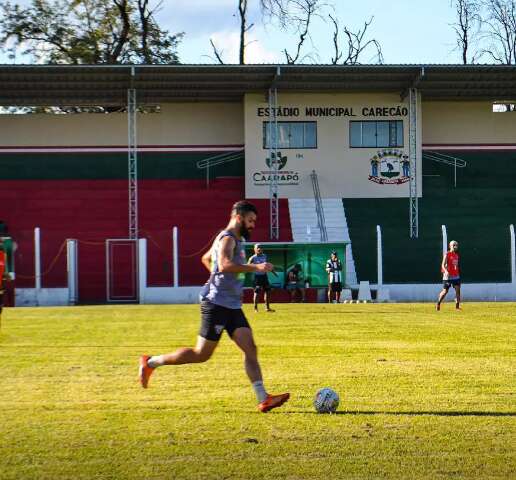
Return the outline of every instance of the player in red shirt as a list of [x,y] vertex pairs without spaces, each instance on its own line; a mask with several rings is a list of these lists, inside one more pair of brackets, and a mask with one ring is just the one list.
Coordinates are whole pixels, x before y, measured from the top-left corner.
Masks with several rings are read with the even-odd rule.
[[441,271],[443,275],[443,288],[439,295],[438,301],[435,308],[440,311],[440,304],[444,299],[448,292],[450,287],[453,286],[456,293],[456,309],[460,309],[460,303],[461,299],[460,294],[460,289],[461,283],[460,278],[458,245],[457,241],[452,240],[449,244],[449,251],[444,254],[441,266]]

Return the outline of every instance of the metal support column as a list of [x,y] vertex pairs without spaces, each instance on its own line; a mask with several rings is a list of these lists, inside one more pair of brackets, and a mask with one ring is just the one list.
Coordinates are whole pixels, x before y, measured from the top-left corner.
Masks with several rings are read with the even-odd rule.
[[[128,168],[129,190],[128,208],[129,216],[129,239],[138,239],[138,201],[137,178],[137,129],[136,114],[137,108],[136,89],[130,88],[128,90]],[[135,73],[134,66],[131,72],[131,87],[133,86],[133,80]]]
[[275,83],[276,78],[280,75],[280,68],[278,65],[275,79],[268,93],[269,118],[268,125],[269,149],[270,195],[270,240],[279,240],[280,233],[279,222],[278,174],[280,161],[278,149],[278,129],[277,116],[278,98],[277,89]]
[[418,119],[418,103],[419,94],[416,88],[409,88],[409,156],[410,166],[409,197],[410,195],[409,207],[410,238],[418,238],[418,202],[417,179],[417,151],[418,145],[417,141]]

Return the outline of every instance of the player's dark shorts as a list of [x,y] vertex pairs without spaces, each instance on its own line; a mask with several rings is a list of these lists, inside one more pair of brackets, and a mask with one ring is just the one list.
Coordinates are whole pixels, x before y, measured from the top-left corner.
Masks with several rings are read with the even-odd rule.
[[454,278],[452,279],[444,280],[443,283],[443,289],[448,290],[451,286],[456,287],[456,286],[460,286],[461,284],[460,278]]
[[330,288],[332,292],[334,292],[338,293],[342,292],[342,283],[340,282],[331,282],[330,284]]
[[255,275],[254,280],[254,290],[255,292],[259,292],[260,290],[269,291],[271,288],[268,279],[267,275]]
[[201,326],[199,335],[208,340],[215,341],[219,340],[225,329],[231,338],[234,332],[237,328],[244,327],[250,328],[250,326],[242,310],[243,309],[231,309],[205,301],[201,301]]

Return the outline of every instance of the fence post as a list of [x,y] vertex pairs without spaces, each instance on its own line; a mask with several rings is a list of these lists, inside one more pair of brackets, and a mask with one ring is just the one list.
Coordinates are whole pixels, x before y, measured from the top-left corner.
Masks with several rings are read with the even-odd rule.
[[40,228],[36,227],[34,230],[34,245],[35,277],[35,288],[40,291],[41,288],[41,251],[40,232]]
[[138,298],[140,304],[145,304],[145,294],[147,286],[147,239],[143,238],[139,238],[137,243],[138,275]]
[[516,285],[516,250],[515,231],[514,226],[512,223],[509,227],[510,231],[510,246],[511,276],[511,282]]
[[66,239],[67,251],[67,272],[68,294],[68,301],[70,305],[74,305],[78,303],[78,263],[77,240],[73,239]]
[[383,262],[382,239],[381,228],[378,224],[376,227],[377,237],[377,272],[378,278],[377,280],[378,288],[381,288],[383,285]]
[[178,228],[176,225],[173,229],[173,286],[178,288],[179,284],[179,266],[178,261],[179,263],[178,246]]

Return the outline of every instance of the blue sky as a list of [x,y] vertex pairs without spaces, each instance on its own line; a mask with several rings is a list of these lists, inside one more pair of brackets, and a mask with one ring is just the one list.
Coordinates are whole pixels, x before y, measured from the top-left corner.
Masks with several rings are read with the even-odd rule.
[[[333,4],[340,22],[356,29],[373,15],[375,19],[369,28],[371,36],[381,42],[385,63],[456,63],[460,61],[459,52],[453,51],[455,40],[454,33],[450,24],[454,22],[454,12],[449,0],[354,0],[334,0]],[[186,35],[180,49],[181,61],[185,63],[213,63],[209,42],[210,36],[223,51],[226,63],[237,63],[238,39],[238,20],[235,15],[237,0],[167,0],[159,14],[162,25],[172,31],[184,31]],[[250,31],[250,39],[255,41],[248,47],[248,63],[284,62],[284,55],[280,52],[286,46],[292,48],[298,43],[294,35],[278,32],[276,28],[263,27],[259,13],[254,7],[250,17],[257,25]],[[306,45],[305,53],[315,53],[317,62],[328,63],[333,53],[332,38],[332,26],[318,19],[312,31],[313,44]],[[366,63],[373,60],[372,53],[363,57],[362,62]],[[251,4],[256,5],[258,0],[250,0]]]
[[[340,23],[356,29],[373,15],[375,19],[369,28],[370,38],[376,38],[382,46],[385,63],[460,63],[459,51],[454,51],[455,36],[450,24],[454,22],[454,12],[449,0],[325,0],[333,4]],[[160,11],[157,15],[160,25],[171,32],[185,31],[185,36],[179,50],[181,63],[214,63],[209,41],[211,37],[222,51],[225,63],[236,63],[238,59],[238,20],[236,16],[237,0],[164,0]],[[293,49],[298,41],[292,33],[279,32],[277,28],[264,26],[256,6],[259,0],[249,0],[251,6],[250,19],[255,25],[249,36],[250,44],[247,51],[246,63],[285,63],[284,48]],[[312,42],[308,42],[303,53],[312,55],[312,62],[329,63],[333,53],[332,26],[319,19],[315,22],[311,31]],[[374,62],[373,52],[362,56],[361,63]],[[0,63],[11,63],[6,56],[0,54]],[[29,63],[28,59],[18,58],[16,63]],[[22,4],[29,4],[30,0],[17,0]]]

